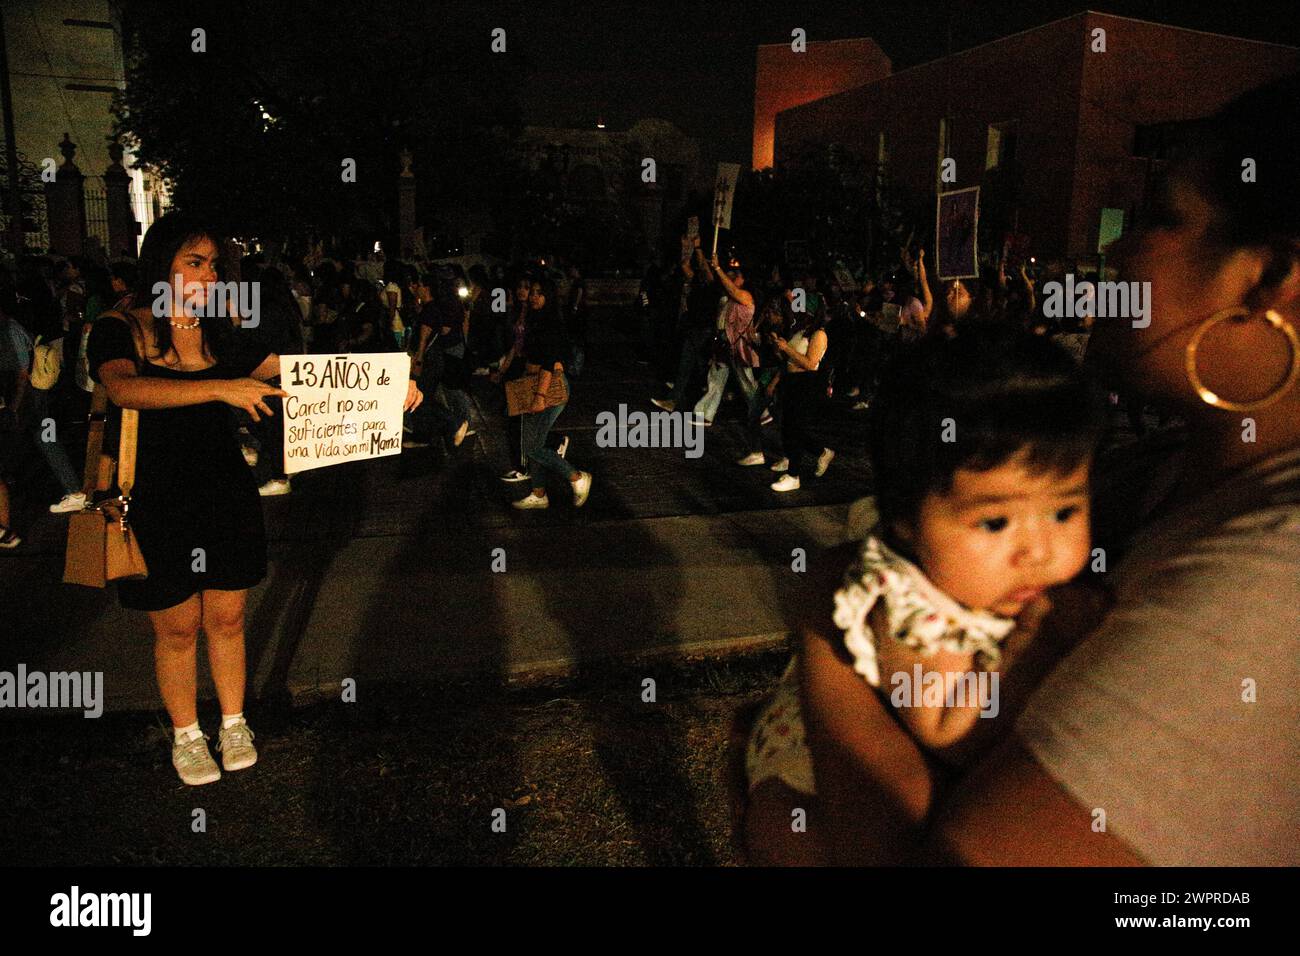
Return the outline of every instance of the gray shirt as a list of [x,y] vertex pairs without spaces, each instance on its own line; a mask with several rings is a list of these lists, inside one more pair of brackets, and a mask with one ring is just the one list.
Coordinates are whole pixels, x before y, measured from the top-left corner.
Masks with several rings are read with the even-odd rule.
[[1300,865],[1300,567],[1300,448],[1261,462],[1144,526],[1112,576],[1117,602],[1104,621],[1035,691],[1015,731],[1045,770],[1087,810],[1104,809],[1107,828],[1150,863],[1160,865]]

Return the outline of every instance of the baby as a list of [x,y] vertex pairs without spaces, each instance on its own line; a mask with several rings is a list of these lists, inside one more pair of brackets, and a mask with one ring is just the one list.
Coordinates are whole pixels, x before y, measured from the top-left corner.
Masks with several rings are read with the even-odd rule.
[[[923,748],[938,752],[961,742],[1002,710],[999,675],[1017,651],[1004,641],[1047,588],[1076,577],[1090,555],[1089,471],[1105,418],[1097,394],[1068,353],[1038,336],[987,326],[973,326],[951,339],[925,339],[906,349],[885,371],[873,408],[870,450],[875,491],[871,528],[835,595],[832,619],[856,672],[888,700],[895,714]],[[752,730],[745,755],[751,799],[774,800],[785,806],[807,806],[817,789],[800,713],[798,659],[794,660]]]

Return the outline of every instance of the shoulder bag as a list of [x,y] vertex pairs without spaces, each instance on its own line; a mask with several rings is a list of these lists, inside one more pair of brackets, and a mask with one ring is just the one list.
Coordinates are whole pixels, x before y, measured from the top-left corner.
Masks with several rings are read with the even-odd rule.
[[92,397],[82,489],[88,506],[70,516],[63,582],[97,588],[104,588],[109,580],[138,580],[147,577],[148,569],[128,518],[135,468],[138,431],[138,410],[122,408],[118,458],[116,465],[118,495],[93,504],[94,492],[110,490],[113,484],[114,461],[103,453],[103,438],[109,402],[105,386],[96,384]]

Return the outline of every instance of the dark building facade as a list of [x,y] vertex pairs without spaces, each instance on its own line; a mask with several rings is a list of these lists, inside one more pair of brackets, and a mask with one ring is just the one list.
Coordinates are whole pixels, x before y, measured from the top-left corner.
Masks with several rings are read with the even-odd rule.
[[[1096,255],[1103,210],[1122,211],[1125,228],[1144,204],[1169,144],[1195,132],[1195,121],[1210,115],[1236,95],[1300,68],[1300,49],[1091,12],[1086,12],[890,75],[877,81],[778,113],[775,151],[778,164],[808,148],[838,143],[879,164],[891,189],[915,197],[929,197],[931,211],[935,192],[981,186],[981,224],[998,234],[1014,231],[1027,237],[1031,252],[1042,258],[1090,259]],[[955,159],[955,182],[939,182],[942,159]]]

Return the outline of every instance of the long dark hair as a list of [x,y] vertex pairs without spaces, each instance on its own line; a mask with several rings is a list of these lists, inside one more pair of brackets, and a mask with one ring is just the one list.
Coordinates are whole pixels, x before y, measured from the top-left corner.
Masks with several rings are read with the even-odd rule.
[[[176,255],[184,248],[206,238],[213,242],[219,251],[222,247],[222,235],[206,221],[194,215],[182,212],[169,212],[154,222],[143,239],[139,256],[133,302],[134,308],[147,308],[150,312],[154,336],[159,356],[165,358],[174,351],[169,314],[159,316],[151,306],[157,296],[153,288],[160,282],[172,286],[171,268]],[[200,321],[203,351],[218,360],[228,353],[234,341],[234,328],[230,318],[212,315],[205,309]]]
[[[1293,128],[1300,119],[1300,73],[1289,74],[1238,96],[1198,129],[1198,135],[1176,153],[1163,187],[1180,177],[1190,182],[1214,210],[1207,239],[1223,256],[1240,247],[1268,247],[1272,260],[1261,279],[1262,286],[1274,286],[1289,273],[1300,236],[1300,194],[1290,177],[1275,172],[1294,168],[1293,145],[1280,131]],[[1259,170],[1258,181],[1243,179],[1243,157],[1254,159]],[[1164,210],[1153,210],[1157,218]]]

